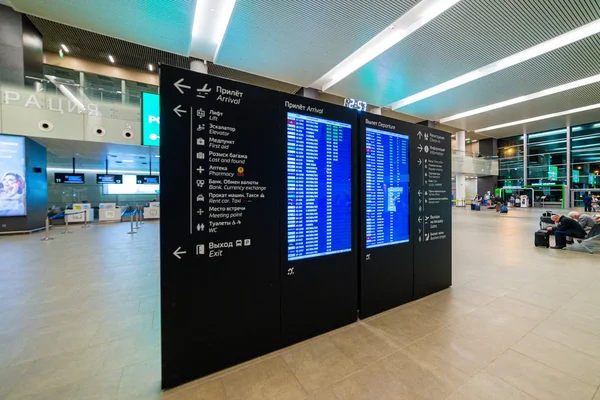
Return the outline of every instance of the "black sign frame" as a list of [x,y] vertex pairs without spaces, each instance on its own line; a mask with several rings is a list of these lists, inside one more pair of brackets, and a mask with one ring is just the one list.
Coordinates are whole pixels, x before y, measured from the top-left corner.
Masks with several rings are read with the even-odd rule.
[[[155,184],[160,184],[160,176],[158,175],[136,175],[136,183],[139,184],[152,184],[157,185]],[[156,182],[151,182],[153,183],[146,182],[150,179],[152,180],[156,179]]]
[[[85,183],[85,174],[83,173],[54,173],[54,183],[59,184],[65,184],[84,185]],[[69,176],[77,176],[81,178],[81,181],[76,182],[66,181],[64,179]]]
[[[361,203],[360,211],[361,215],[360,240],[360,301],[359,312],[360,318],[366,318],[387,310],[412,301],[414,296],[413,289],[414,270],[413,265],[413,248],[414,236],[412,232],[413,225],[411,216],[413,211],[413,202],[417,201],[413,193],[412,182],[411,144],[414,140],[415,132],[412,124],[378,115],[366,113],[361,115],[360,121]],[[409,242],[371,248],[366,248],[366,213],[367,209],[366,170],[366,128],[373,128],[409,136],[409,172],[410,176],[409,191]]]
[[[294,109],[287,107],[282,103],[283,109],[282,120],[286,122],[288,112],[312,116],[350,124],[352,128],[351,159],[351,172],[352,176],[351,189],[352,212],[351,216],[352,230],[352,250],[348,252],[288,261],[287,208],[282,206],[281,214],[282,234],[281,283],[282,337],[283,345],[289,345],[355,322],[358,303],[358,208],[358,164],[356,160],[358,141],[357,110],[298,96],[289,96],[284,100],[297,105],[303,105],[304,109]],[[282,187],[287,188],[287,177],[283,176]],[[281,170],[287,170],[284,159]],[[287,131],[286,127],[282,126],[283,136]]]
[[[96,174],[96,183],[99,184],[123,184],[123,175],[121,174]],[[101,177],[112,177],[112,181],[111,182],[107,182],[101,181]]]

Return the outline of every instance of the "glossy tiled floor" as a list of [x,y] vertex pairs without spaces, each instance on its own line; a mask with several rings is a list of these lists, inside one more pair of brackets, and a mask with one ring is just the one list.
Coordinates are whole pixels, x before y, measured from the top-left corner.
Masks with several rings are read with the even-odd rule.
[[39,242],[40,235],[0,238],[0,251],[4,256],[0,268],[0,399],[212,399],[311,399],[315,400],[372,399],[591,399],[600,397],[600,255],[534,248],[532,244],[538,211],[515,210],[499,218],[494,212],[454,210],[454,286],[449,290],[215,375],[160,394],[160,377],[157,224],[146,224],[137,235],[129,236],[125,225],[94,226],[88,229],[74,228],[75,233],[67,236],[53,231],[56,241]]

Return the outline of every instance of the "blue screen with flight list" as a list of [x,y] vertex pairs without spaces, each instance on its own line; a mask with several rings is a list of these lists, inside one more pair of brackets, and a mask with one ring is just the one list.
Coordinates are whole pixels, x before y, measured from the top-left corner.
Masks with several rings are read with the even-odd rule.
[[366,128],[366,247],[370,248],[409,242],[409,140],[408,136],[378,129]]
[[321,118],[293,113],[287,113],[287,212],[288,261],[352,251],[352,203],[351,199],[352,187],[351,153],[352,129],[350,124],[333,121]]

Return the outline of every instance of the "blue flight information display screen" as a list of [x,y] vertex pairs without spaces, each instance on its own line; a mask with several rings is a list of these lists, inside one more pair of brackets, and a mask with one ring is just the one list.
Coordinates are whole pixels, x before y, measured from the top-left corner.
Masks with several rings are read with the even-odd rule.
[[371,248],[407,242],[409,241],[409,136],[367,127],[366,132],[366,247]]
[[348,124],[294,113],[287,113],[287,213],[288,261],[352,251],[352,206],[351,195],[352,185],[351,154],[352,126]]

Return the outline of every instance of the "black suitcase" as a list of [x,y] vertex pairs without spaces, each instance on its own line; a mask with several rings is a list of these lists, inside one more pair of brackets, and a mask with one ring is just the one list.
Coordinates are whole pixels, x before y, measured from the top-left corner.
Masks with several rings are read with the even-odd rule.
[[543,247],[549,248],[550,246],[550,235],[548,231],[546,230],[538,230],[535,234],[535,241],[534,243],[536,247],[542,246]]

